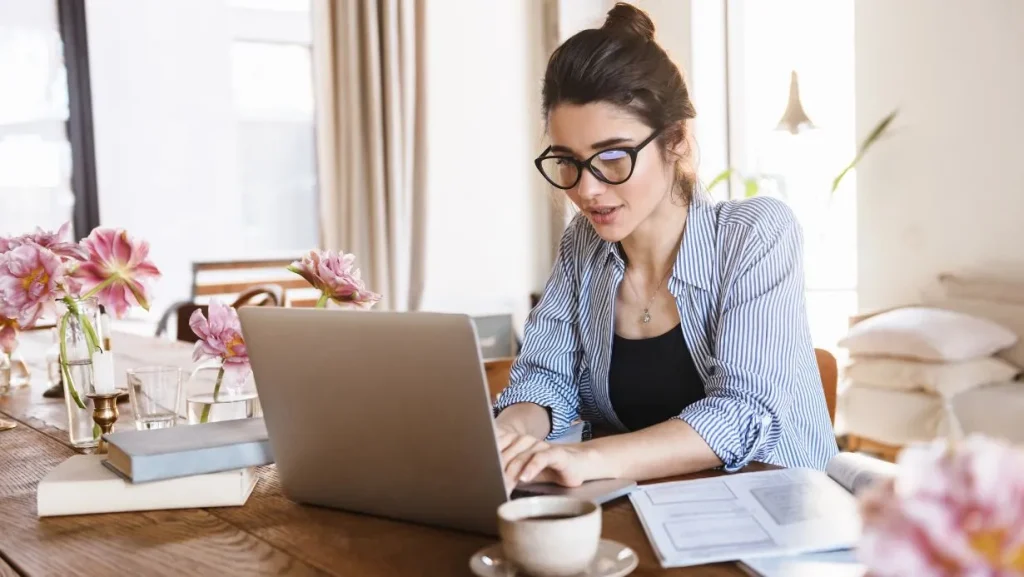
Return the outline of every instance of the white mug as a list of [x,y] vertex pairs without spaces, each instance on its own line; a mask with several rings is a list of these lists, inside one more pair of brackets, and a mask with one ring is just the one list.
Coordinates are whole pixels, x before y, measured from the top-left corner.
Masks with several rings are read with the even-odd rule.
[[534,577],[565,577],[582,573],[589,567],[596,555],[601,536],[602,524],[601,507],[593,502],[564,496],[538,496],[511,500],[498,507],[499,532],[506,558],[514,565]]

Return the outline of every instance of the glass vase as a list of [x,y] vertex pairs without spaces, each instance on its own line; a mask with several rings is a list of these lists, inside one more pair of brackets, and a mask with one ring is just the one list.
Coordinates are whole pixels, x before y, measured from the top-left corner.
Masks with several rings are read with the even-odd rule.
[[69,440],[73,447],[81,449],[94,447],[98,444],[100,430],[93,420],[93,402],[86,396],[94,391],[95,381],[92,358],[99,350],[102,340],[98,301],[94,298],[82,300],[58,301],[59,368],[64,386],[64,398],[67,411]]
[[10,370],[9,385],[11,388],[26,387],[31,384],[31,372],[22,354],[17,349],[9,355],[9,364]]
[[218,358],[200,365],[193,370],[185,387],[186,411],[188,425],[231,420],[262,417],[262,413],[251,370],[247,365],[241,366],[223,363]]
[[11,389],[11,365],[10,356],[6,353],[0,350],[0,396],[8,394]]

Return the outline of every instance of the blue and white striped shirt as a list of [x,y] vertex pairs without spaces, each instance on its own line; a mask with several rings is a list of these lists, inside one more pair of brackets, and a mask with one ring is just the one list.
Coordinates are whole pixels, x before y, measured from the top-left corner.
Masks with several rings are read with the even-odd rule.
[[[838,449],[830,421],[811,340],[805,305],[801,229],[788,205],[766,196],[737,201],[713,202],[702,191],[691,203],[688,221],[668,285],[678,307],[683,333],[705,387],[706,397],[684,408],[678,417],[689,424],[720,458],[726,471],[736,471],[754,460],[784,466],[823,469]],[[583,215],[576,215],[563,234],[553,270],[539,303],[531,312],[525,325],[522,349],[511,370],[510,383],[495,405],[495,413],[513,404],[527,402],[549,408],[552,420],[550,439],[561,435],[578,419],[626,433],[610,402],[608,379],[614,331],[614,302],[626,268],[616,245],[600,238]]]

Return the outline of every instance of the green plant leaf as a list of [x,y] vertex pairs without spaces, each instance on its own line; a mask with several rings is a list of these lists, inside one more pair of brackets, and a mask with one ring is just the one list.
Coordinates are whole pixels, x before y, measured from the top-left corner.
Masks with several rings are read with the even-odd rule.
[[733,175],[734,170],[730,168],[724,170],[713,178],[711,182],[707,186],[707,190],[709,191],[717,185],[729,179]]
[[834,194],[838,188],[840,183],[847,173],[855,167],[874,143],[878,141],[898,114],[898,109],[891,112],[878,123],[872,130],[860,146],[857,153],[854,158],[834,179],[832,184],[831,193]]
[[759,191],[759,185],[757,179],[753,178],[748,178],[744,180],[745,192],[745,198],[749,198],[757,195]]

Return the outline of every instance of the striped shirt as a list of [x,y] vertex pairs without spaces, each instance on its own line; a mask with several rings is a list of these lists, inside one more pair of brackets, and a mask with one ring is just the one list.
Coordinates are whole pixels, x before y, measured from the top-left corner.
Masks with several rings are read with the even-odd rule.
[[[677,417],[688,423],[720,458],[726,471],[736,471],[754,460],[783,466],[822,469],[838,450],[828,412],[810,336],[804,294],[802,231],[788,205],[766,196],[737,201],[714,202],[702,192],[691,203],[688,221],[668,285],[680,312],[680,326],[705,387],[706,397],[685,407]],[[581,213],[573,219],[562,236],[553,270],[540,301],[527,318],[521,352],[511,369],[510,382],[495,405],[495,414],[512,404],[528,402],[550,409],[552,427],[549,440],[564,434],[572,422],[580,419],[621,432],[627,431],[614,412],[609,396],[608,377],[614,331],[614,302],[626,268],[617,245],[601,239]]]

